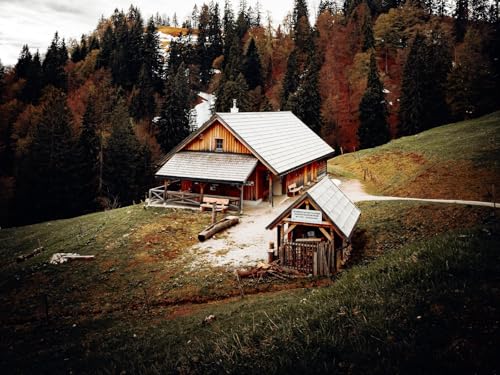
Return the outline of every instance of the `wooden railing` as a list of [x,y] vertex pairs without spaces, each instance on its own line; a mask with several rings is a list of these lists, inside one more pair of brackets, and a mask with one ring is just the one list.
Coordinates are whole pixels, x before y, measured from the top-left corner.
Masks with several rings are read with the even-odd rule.
[[340,265],[341,255],[342,249],[335,250],[333,242],[327,241],[328,242],[313,243],[291,242],[285,242],[278,250],[278,256],[282,265],[299,271],[317,276],[328,276],[337,272]]
[[[178,204],[199,207],[203,198],[201,194],[184,191],[179,191],[165,190],[165,186],[159,186],[149,190],[149,203],[166,204]],[[239,211],[240,209],[240,197],[231,197],[225,196],[204,194],[203,197],[229,199],[228,209]]]

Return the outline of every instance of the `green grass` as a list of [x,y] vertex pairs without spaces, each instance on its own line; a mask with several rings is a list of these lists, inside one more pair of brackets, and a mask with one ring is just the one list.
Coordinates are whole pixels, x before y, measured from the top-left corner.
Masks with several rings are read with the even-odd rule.
[[369,191],[380,194],[437,198],[460,199],[491,200],[491,185],[496,184],[496,190],[500,190],[500,111],[480,118],[438,127],[413,136],[400,138],[382,146],[336,157],[329,162],[329,171],[335,175],[347,178],[357,178],[364,181]]
[[[402,373],[479,372],[491,372],[498,335],[499,242],[498,227],[490,209],[409,202],[365,202],[360,205],[363,213],[357,231],[352,265],[328,287],[299,289],[221,300],[240,293],[232,274],[216,268],[191,269],[184,249],[195,241],[195,233],[209,221],[209,215],[177,210],[145,210],[139,205],[86,216],[0,231],[1,292],[0,367],[11,373],[159,373],[281,372]],[[45,263],[57,250],[98,255],[94,261],[51,266]],[[37,246],[38,238],[46,249],[44,253],[23,263],[16,264],[13,259]],[[275,285],[263,282],[259,289],[251,284],[245,286],[246,292],[272,291]],[[45,319],[41,301],[43,294],[49,299],[49,321]],[[318,280],[307,279],[291,287],[315,285]],[[210,314],[217,316],[213,324],[202,324],[203,318]]]
[[[75,320],[69,317],[46,324],[39,322],[34,329],[25,325],[2,328],[3,366],[8,369],[15,365],[20,372],[135,373],[275,373],[332,372],[357,374],[376,373],[414,373],[492,373],[497,368],[499,289],[499,234],[486,224],[482,228],[440,235],[405,247],[396,252],[388,252],[371,263],[355,266],[341,274],[332,286],[318,289],[306,289],[249,297],[242,300],[203,306],[187,315],[171,319],[167,311],[140,312],[124,311],[110,315],[90,316],[73,326]],[[213,313],[217,319],[211,324],[202,324],[203,317]]]

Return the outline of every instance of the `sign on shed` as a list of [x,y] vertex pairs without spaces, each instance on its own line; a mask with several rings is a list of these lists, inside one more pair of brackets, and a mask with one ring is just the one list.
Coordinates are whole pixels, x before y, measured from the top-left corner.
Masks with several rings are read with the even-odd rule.
[[292,209],[291,215],[291,219],[293,222],[297,222],[315,224],[321,224],[322,222],[322,215],[321,211],[314,210],[300,209]]

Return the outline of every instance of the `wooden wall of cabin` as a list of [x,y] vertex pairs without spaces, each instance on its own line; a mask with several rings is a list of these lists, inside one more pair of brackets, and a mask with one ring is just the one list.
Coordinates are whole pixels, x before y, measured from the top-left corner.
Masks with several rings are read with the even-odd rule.
[[268,170],[266,167],[259,162],[257,166],[251,175],[248,179],[249,182],[253,182],[253,186],[244,186],[244,200],[252,200],[267,199],[269,193]]
[[226,128],[221,123],[216,122],[207,129],[183,148],[183,150],[210,152],[214,152],[216,145],[216,139],[223,139],[223,145],[222,152],[232,153],[251,154],[251,152]]
[[285,176],[285,181],[282,189],[287,189],[288,186],[294,183],[298,186],[303,186],[309,183],[317,181],[319,175],[320,176],[326,174],[326,160],[322,160],[313,162],[301,168],[291,172]]

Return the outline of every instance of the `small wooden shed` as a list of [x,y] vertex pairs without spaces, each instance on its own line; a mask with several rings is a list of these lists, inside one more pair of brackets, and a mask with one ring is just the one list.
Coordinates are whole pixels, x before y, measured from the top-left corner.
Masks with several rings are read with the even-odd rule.
[[270,230],[277,228],[277,255],[283,265],[316,275],[328,275],[336,272],[346,260],[351,251],[351,236],[360,216],[360,211],[356,206],[331,179],[325,177],[305,192],[270,223],[266,228]]

